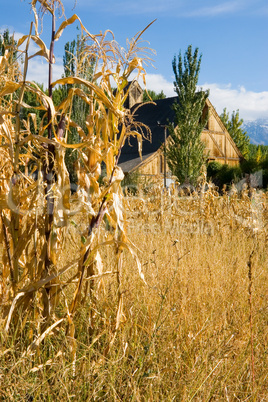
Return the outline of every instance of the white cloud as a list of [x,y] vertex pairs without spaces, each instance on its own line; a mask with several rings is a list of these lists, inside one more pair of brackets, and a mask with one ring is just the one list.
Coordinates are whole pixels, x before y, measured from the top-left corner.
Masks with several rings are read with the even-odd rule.
[[156,93],[160,93],[163,89],[164,94],[168,97],[176,96],[175,92],[174,91],[174,87],[173,83],[168,81],[160,74],[147,74],[146,77],[146,85],[148,90],[152,90],[156,92]]
[[194,9],[193,11],[187,12],[186,11],[185,16],[190,16],[188,17],[197,16],[203,17],[206,16],[217,16],[217,15],[233,13],[239,10],[244,7],[244,3],[238,0],[239,1],[230,1],[215,5],[213,5],[206,7]]
[[[29,61],[28,69],[27,80],[36,82],[44,85],[44,89],[48,87],[48,62],[45,60],[43,60],[39,57],[35,58],[34,58]],[[60,78],[64,72],[63,66],[58,64],[54,64],[53,67],[53,74],[52,78],[54,82],[55,81]]]
[[[232,113],[235,110],[239,110],[239,116],[245,120],[255,120],[259,118],[268,118],[268,91],[258,92],[249,91],[244,87],[233,88],[231,84],[224,85],[215,83],[206,83],[201,86],[204,89],[209,89],[210,93],[209,98],[220,115],[226,106],[228,112]],[[157,94],[163,90],[167,97],[175,96],[173,83],[168,81],[160,74],[148,74],[146,77],[147,85],[147,89],[154,90]]]
[[[233,88],[231,84],[226,85],[215,83],[205,83],[201,86],[205,89],[210,89],[210,100],[220,115],[226,106],[228,112],[239,109],[240,117],[246,120],[255,120],[259,118],[268,118],[268,91],[258,92],[249,91],[244,86]],[[33,80],[39,83],[43,83],[45,88],[47,88],[48,78],[48,62],[40,57],[29,60],[27,80]],[[173,82],[167,80],[162,74],[148,74],[146,77],[147,85],[147,89],[154,90],[157,94],[163,90],[167,97],[175,96]],[[63,71],[63,66],[60,64],[54,64],[53,69],[53,79],[54,81],[62,77]],[[32,42],[30,48],[30,54],[34,54],[38,49],[34,42]],[[23,34],[16,33],[15,40],[16,39]],[[0,28],[0,32],[3,32],[5,27]]]
[[221,85],[214,83],[205,83],[202,87],[205,89],[210,89],[210,99],[219,114],[221,114],[225,106],[230,113],[235,110],[239,109],[239,116],[245,120],[255,120],[259,118],[268,118],[268,91],[258,92],[249,91],[243,86],[236,88],[232,88],[231,84],[225,85]]
[[[28,63],[28,70],[26,79],[29,81],[34,81],[40,84],[44,84],[44,88],[48,88],[48,62],[43,58],[39,57],[35,57],[30,59]],[[53,66],[53,81],[54,81],[60,78],[64,72],[63,65],[55,63]],[[29,56],[33,55],[40,50],[40,49],[33,40],[31,40],[28,51]],[[2,26],[0,29],[0,34],[4,32],[8,28],[11,36],[14,29],[10,26]],[[20,32],[14,32],[14,38],[17,42],[24,34]],[[26,40],[20,47],[20,51],[24,51],[26,44]],[[23,60],[23,52],[21,57]],[[23,64],[22,66],[22,72],[23,70]]]

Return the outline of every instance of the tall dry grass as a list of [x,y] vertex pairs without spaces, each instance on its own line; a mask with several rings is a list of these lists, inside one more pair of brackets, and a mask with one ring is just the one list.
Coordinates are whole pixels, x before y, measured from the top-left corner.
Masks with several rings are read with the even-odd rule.
[[[25,329],[20,341],[15,343],[10,339],[6,349],[2,350],[0,360],[2,386],[1,395],[2,400],[57,400],[63,398],[70,400],[97,401],[266,401],[268,388],[267,327],[267,195],[259,193],[250,198],[246,191],[240,196],[236,194],[220,196],[210,191],[205,194],[188,197],[166,196],[159,190],[150,190],[146,195],[140,194],[136,197],[127,197],[125,201],[126,212],[128,216],[128,235],[138,248],[146,283],[142,281],[136,269],[134,261],[124,252],[119,267],[114,245],[107,244],[101,253],[104,275],[100,278],[95,277],[92,295],[78,311],[74,318],[76,330],[76,362],[74,367],[68,342],[64,329],[59,327],[37,347],[37,353],[24,353],[31,325]],[[75,231],[83,228],[83,217],[76,216],[77,225],[69,235],[75,238]],[[64,246],[63,258],[67,258],[69,253],[75,251],[67,242]],[[117,310],[119,291],[121,300],[120,325],[116,327],[118,323]],[[104,242],[112,235],[103,229],[101,236]],[[59,306],[57,313],[64,311],[64,306]]]
[[[122,146],[129,136],[136,136],[140,146],[147,128],[136,123],[133,115],[125,107],[128,78],[133,71],[145,78],[144,62],[150,62],[149,49],[140,45],[142,32],[129,41],[127,51],[117,45],[110,31],[97,35],[90,35],[76,14],[66,20],[56,29],[56,8],[64,12],[61,0],[31,1],[35,22],[17,44],[24,45],[24,73],[20,73],[12,48],[8,48],[0,59],[0,237],[1,241],[0,320],[0,398],[7,401],[82,400],[176,400],[181,401],[202,400],[265,400],[267,393],[267,251],[267,198],[265,194],[225,194],[220,197],[212,189],[188,196],[174,193],[168,196],[154,186],[125,199],[126,220],[123,215],[122,170],[117,166]],[[85,58],[94,58],[93,81],[85,80],[78,76],[52,81],[55,42],[61,37],[63,30],[75,22],[79,22],[87,44],[81,57],[81,69]],[[49,96],[35,84],[27,81],[28,62],[38,55],[44,57],[49,67]],[[66,148],[77,149],[78,193],[71,196],[71,185],[64,160]],[[79,96],[89,107],[85,131],[71,117],[73,96]],[[23,100],[27,90],[36,98],[36,108],[45,114],[38,128],[35,113],[28,114],[27,120],[21,120],[20,111],[29,107]],[[48,49],[40,37],[39,22],[43,13],[50,14],[52,25],[51,43]],[[58,107],[53,104],[52,93],[55,85],[71,85],[67,96]],[[79,144],[68,144],[70,126],[75,128],[81,139]],[[37,54],[29,55],[30,43],[32,39],[40,49]],[[107,177],[99,179],[104,165]],[[113,90],[111,78],[116,81],[117,91]],[[36,169],[36,179],[31,174],[31,169]],[[36,8],[38,4],[42,7],[38,15]]]

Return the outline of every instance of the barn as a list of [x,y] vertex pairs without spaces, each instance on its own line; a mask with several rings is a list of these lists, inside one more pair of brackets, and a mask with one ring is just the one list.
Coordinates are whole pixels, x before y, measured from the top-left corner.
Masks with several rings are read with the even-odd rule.
[[[129,96],[127,101],[130,108],[136,108],[135,115],[135,120],[149,127],[152,134],[150,140],[143,138],[142,151],[142,160],[139,155],[137,140],[131,136],[123,147],[119,161],[119,165],[126,174],[136,172],[141,175],[146,176],[155,176],[164,175],[165,170],[169,174],[163,154],[163,145],[168,138],[168,133],[167,124],[174,123],[175,115],[172,106],[178,97],[173,97],[157,100],[153,103],[147,103],[137,108],[142,99],[142,89],[135,80],[129,87]],[[212,104],[207,98],[204,112],[209,112],[208,122],[201,135],[201,139],[205,144],[205,152],[208,162],[215,161],[233,166],[237,166],[242,158],[243,158]]]

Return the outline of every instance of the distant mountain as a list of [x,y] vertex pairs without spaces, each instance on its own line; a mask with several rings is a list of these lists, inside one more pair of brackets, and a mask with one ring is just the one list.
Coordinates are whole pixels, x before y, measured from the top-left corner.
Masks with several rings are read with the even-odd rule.
[[268,145],[268,119],[257,119],[259,120],[251,121],[244,121],[242,128],[246,131],[247,131],[247,135],[250,137],[250,141],[252,144],[261,145]]

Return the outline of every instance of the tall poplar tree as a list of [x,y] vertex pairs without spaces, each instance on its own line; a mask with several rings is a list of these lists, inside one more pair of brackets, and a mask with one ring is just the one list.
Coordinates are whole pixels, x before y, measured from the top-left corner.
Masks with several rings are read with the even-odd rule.
[[235,111],[233,111],[231,117],[229,117],[229,113],[227,111],[225,107],[223,111],[223,112],[220,116],[221,119],[226,128],[234,141],[236,145],[244,157],[247,158],[249,154],[249,149],[250,139],[248,135],[247,136],[247,132],[242,129],[243,119],[240,119],[239,114],[239,110]]
[[[73,77],[75,76],[91,82],[95,60],[93,57],[84,57],[85,45],[85,38],[78,35],[76,39],[65,44],[65,50],[63,58],[64,74],[65,77]],[[85,131],[87,130],[86,124],[89,107],[78,95],[74,94],[72,101],[72,112],[71,119]],[[65,160],[69,172],[72,185],[77,182],[76,170],[74,164],[77,159],[78,155],[76,150],[66,149]],[[75,87],[83,90],[85,94],[89,95],[89,90],[86,86],[80,85],[66,84],[59,88],[61,92],[60,96],[63,98],[67,96],[69,91],[73,91]],[[80,137],[76,128],[72,127],[70,128],[69,143],[78,143]]]
[[17,42],[14,40],[14,36],[10,36],[9,30],[7,29],[5,29],[3,33],[0,33],[0,55],[3,56],[7,47],[11,47],[15,50],[11,53],[12,57],[12,60],[10,60],[10,64],[11,63],[16,60],[18,53],[18,52],[16,49]]
[[208,115],[204,113],[205,102],[209,94],[209,91],[197,90],[197,86],[200,69],[202,55],[198,56],[198,47],[192,54],[192,46],[189,45],[183,59],[180,51],[178,58],[178,64],[176,55],[173,60],[172,65],[175,77],[174,88],[178,98],[173,106],[175,113],[175,125],[169,125],[169,137],[166,148],[167,163],[171,171],[178,179],[182,183],[186,183],[195,184],[200,173],[204,160],[204,150],[205,146],[200,137],[203,129],[207,122]]

